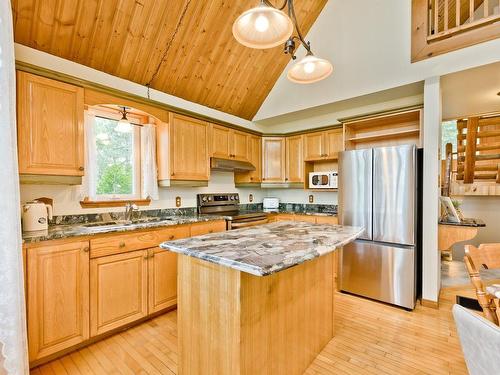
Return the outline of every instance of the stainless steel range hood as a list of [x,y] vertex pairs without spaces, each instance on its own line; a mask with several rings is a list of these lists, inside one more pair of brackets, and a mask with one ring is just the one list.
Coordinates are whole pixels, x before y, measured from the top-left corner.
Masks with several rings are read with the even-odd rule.
[[253,171],[256,169],[254,165],[248,162],[229,159],[217,158],[211,157],[211,170],[229,171],[244,172]]

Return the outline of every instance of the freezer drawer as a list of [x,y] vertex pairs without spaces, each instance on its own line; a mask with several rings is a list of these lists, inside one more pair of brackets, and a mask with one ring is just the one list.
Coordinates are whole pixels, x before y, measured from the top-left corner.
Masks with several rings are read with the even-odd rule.
[[411,309],[415,307],[416,294],[415,283],[415,247],[402,247],[365,241],[355,241],[344,247],[341,253],[341,268],[340,289],[348,292]]

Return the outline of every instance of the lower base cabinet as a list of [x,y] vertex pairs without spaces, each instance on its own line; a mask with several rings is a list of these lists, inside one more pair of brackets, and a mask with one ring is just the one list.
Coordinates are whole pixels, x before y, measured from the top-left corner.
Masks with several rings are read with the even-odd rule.
[[148,314],[148,250],[142,250],[92,259],[90,263],[90,321],[91,335],[95,336],[104,333],[142,318]]
[[89,243],[85,241],[27,249],[27,318],[28,324],[29,358],[31,362],[58,352],[89,339]]
[[148,299],[148,313],[151,314],[173,306],[177,303],[177,254],[157,248],[149,249],[148,270],[149,286]]

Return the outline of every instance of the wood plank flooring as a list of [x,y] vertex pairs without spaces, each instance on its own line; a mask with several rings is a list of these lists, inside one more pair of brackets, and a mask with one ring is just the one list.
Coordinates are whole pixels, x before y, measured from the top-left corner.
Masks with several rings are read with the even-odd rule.
[[[469,285],[465,287],[456,287],[442,290],[439,310],[418,306],[415,311],[410,312],[390,306],[352,296],[338,293],[336,297],[335,337],[324,349],[306,371],[306,375],[343,374],[468,374],[466,369],[450,309],[457,293],[471,295],[471,289]],[[91,374],[177,374],[177,340],[176,311],[172,311],[107,339],[72,353],[32,370],[31,374],[37,375],[54,374],[82,375]]]

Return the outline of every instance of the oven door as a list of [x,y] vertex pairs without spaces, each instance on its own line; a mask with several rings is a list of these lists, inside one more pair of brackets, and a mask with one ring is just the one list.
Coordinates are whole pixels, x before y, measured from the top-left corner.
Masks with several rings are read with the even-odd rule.
[[260,217],[258,218],[252,218],[239,220],[237,219],[228,221],[227,228],[229,230],[244,228],[249,227],[266,224],[270,222],[269,221],[268,217]]

